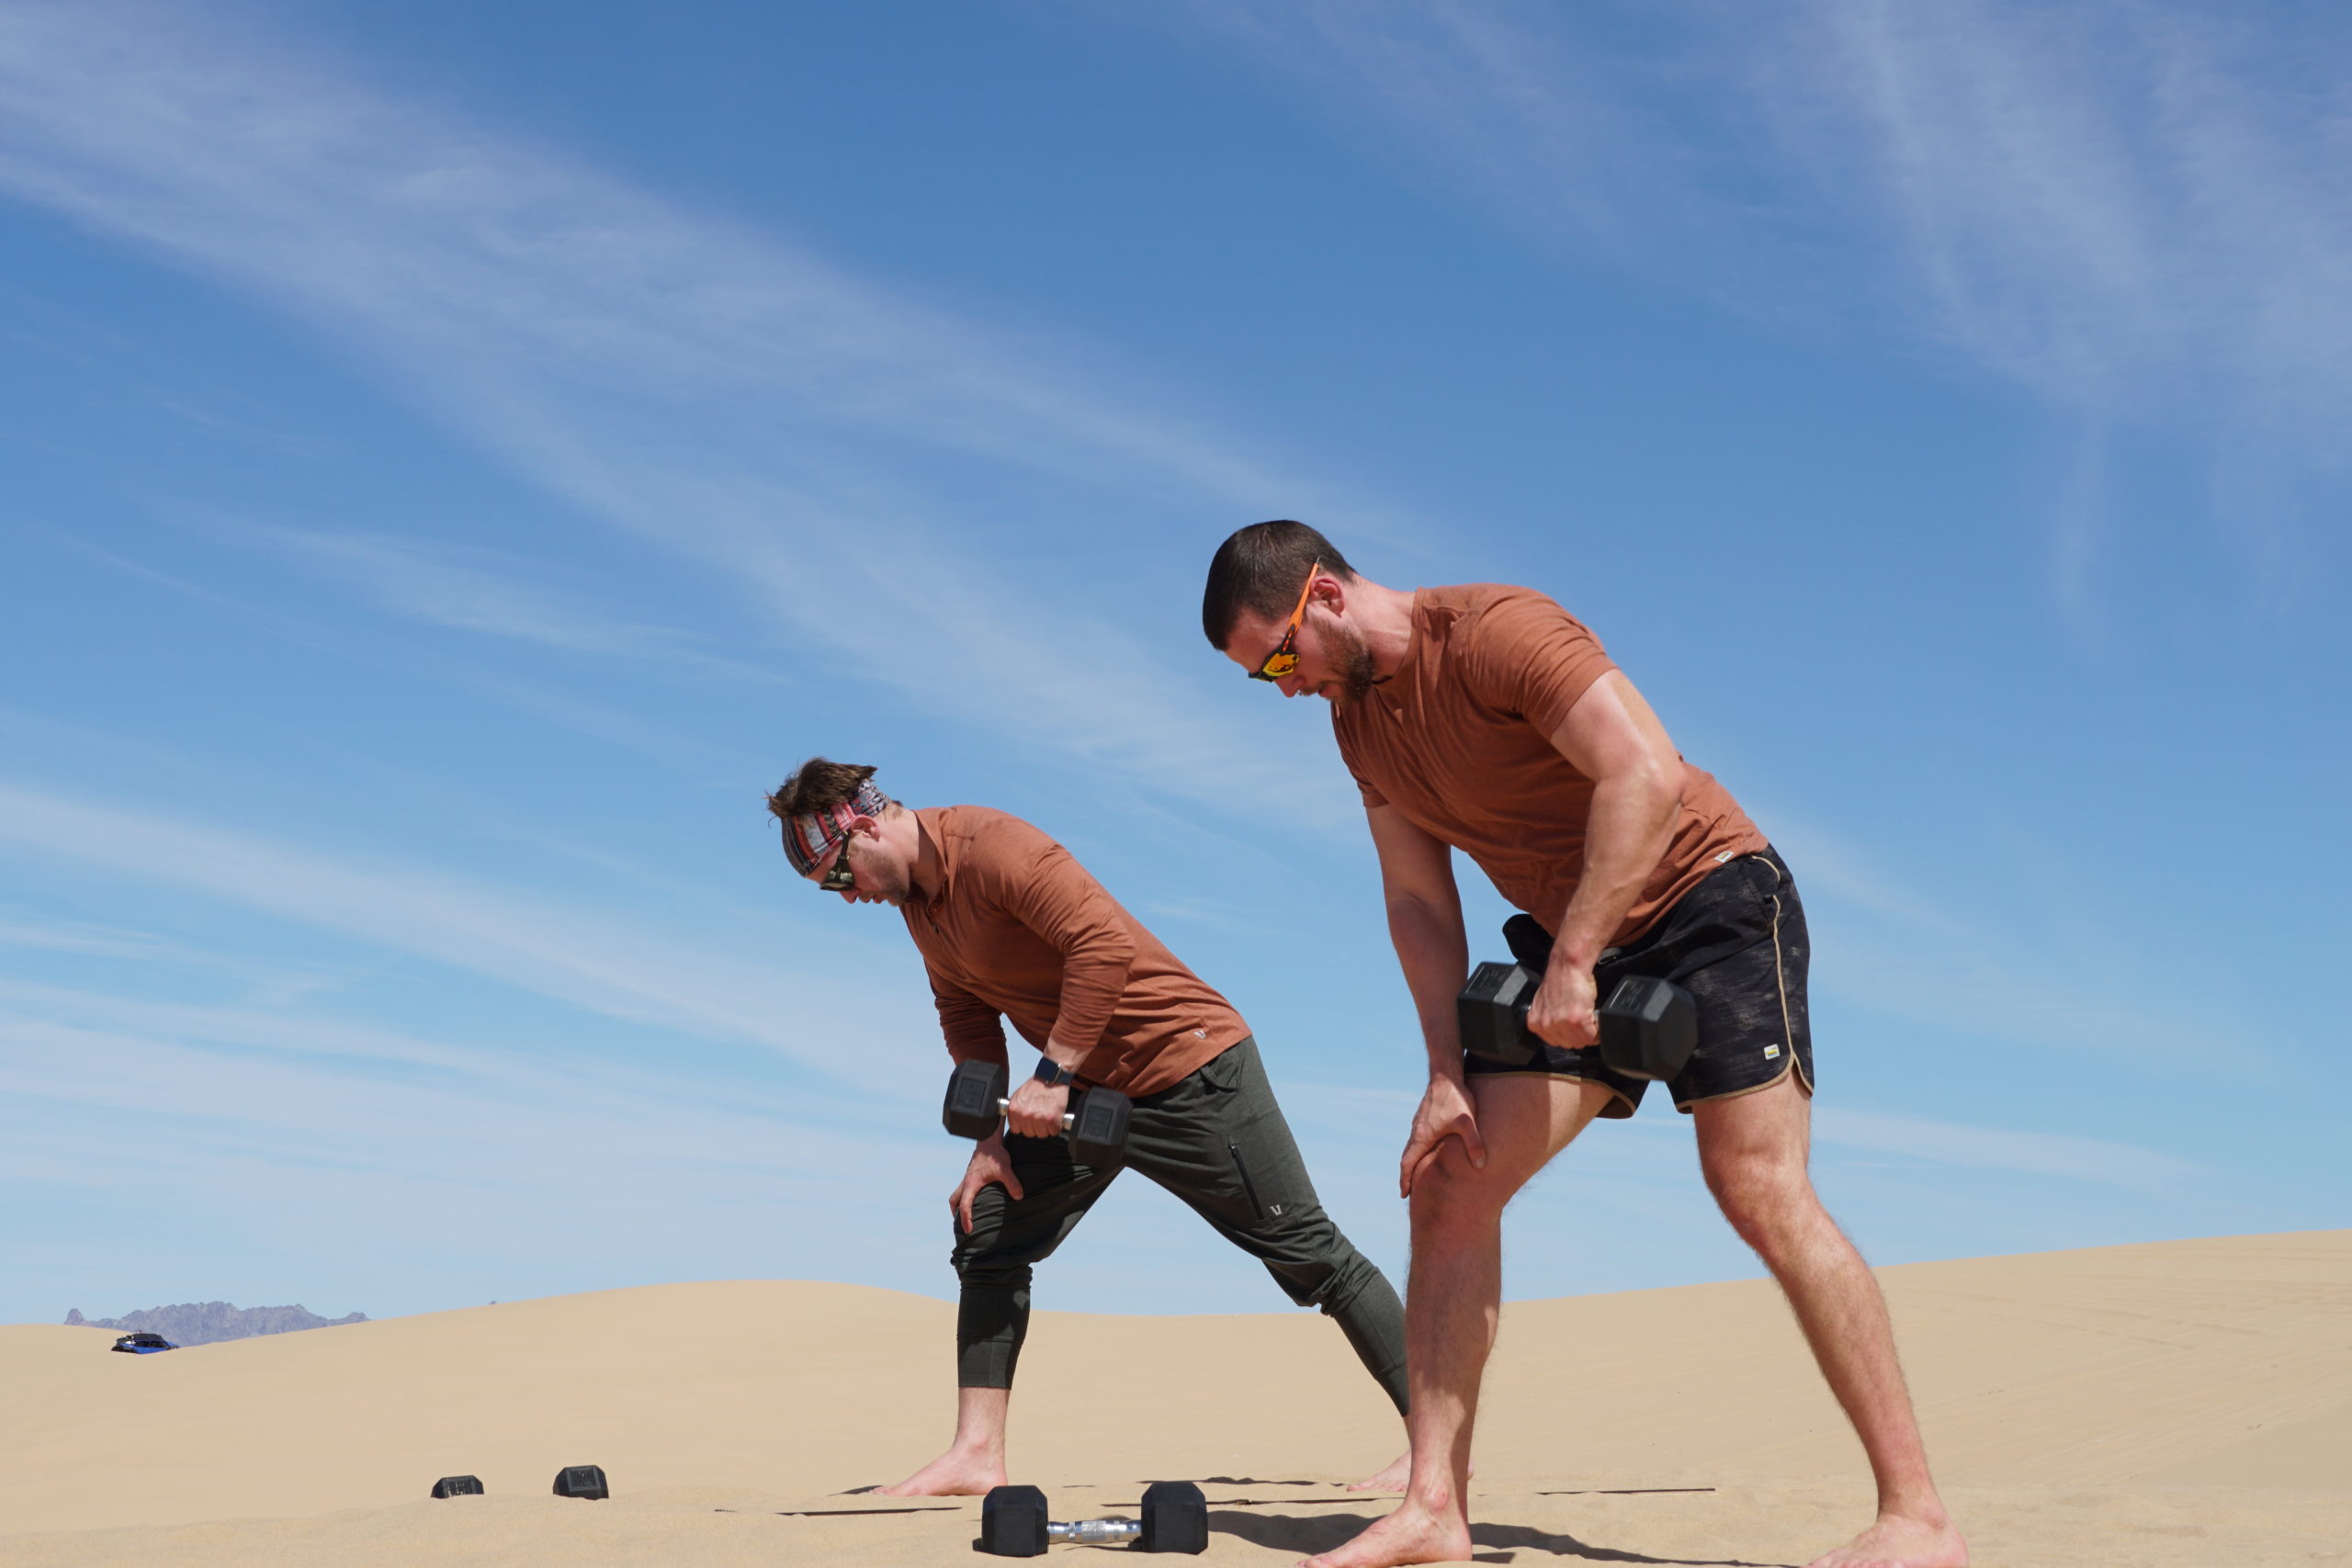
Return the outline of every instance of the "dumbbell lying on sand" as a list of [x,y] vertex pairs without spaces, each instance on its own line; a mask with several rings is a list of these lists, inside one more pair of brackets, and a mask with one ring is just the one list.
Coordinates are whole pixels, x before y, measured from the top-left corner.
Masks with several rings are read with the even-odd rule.
[[1198,1485],[1188,1482],[1159,1482],[1148,1486],[1142,1497],[1139,1520],[1117,1517],[1066,1523],[1048,1520],[1046,1499],[1039,1488],[1023,1485],[996,1486],[983,1500],[980,1551],[1008,1556],[1042,1556],[1052,1543],[1091,1544],[1128,1543],[1143,1551],[1200,1553],[1205,1551],[1208,1537],[1206,1502]]
[[[959,1064],[951,1076],[943,1111],[943,1124],[949,1133],[978,1142],[999,1131],[1008,1099],[1009,1072],[1004,1065],[974,1060]],[[1125,1095],[1102,1087],[1082,1091],[1075,1110],[1062,1118],[1073,1156],[1082,1163],[1099,1165],[1115,1162],[1122,1156],[1129,1128],[1131,1103]]]
[[[1598,1006],[1599,1044],[1603,1062],[1619,1072],[1645,1079],[1670,1079],[1683,1069],[1697,1043],[1696,1004],[1689,992],[1666,980],[1630,976],[1616,982]],[[1543,976],[1519,964],[1478,964],[1457,998],[1457,1015],[1463,1048],[1482,1058],[1521,1066],[1539,1059],[1544,1042],[1527,1027],[1528,1010]]]

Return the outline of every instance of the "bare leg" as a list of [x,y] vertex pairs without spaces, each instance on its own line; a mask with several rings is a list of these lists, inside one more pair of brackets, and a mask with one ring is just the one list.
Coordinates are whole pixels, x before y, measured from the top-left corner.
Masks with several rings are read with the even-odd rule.
[[1779,1281],[1826,1378],[1862,1443],[1877,1484],[1877,1520],[1846,1547],[1817,1559],[1811,1568],[1964,1568],[1967,1549],[1938,1495],[1899,1362],[1883,1295],[1865,1262],[1817,1199],[1807,1172],[1810,1102],[1792,1075],[1769,1089],[1694,1107],[1699,1149],[1707,1183],[1734,1228],[1756,1251]]
[[947,1451],[902,1482],[880,1490],[888,1495],[974,1495],[1006,1483],[1005,1440],[1010,1390],[1004,1389],[967,1387],[960,1389],[956,1435]]
[[1574,1080],[1508,1074],[1471,1079],[1489,1161],[1484,1170],[1474,1168],[1453,1141],[1415,1185],[1411,1201],[1412,1262],[1406,1302],[1411,1464],[1406,1497],[1396,1509],[1335,1551],[1309,1560],[1301,1568],[1387,1568],[1391,1565],[1467,1560],[1472,1551],[1465,1505],[1474,1417],[1481,1377],[1498,1324],[1500,1281],[1499,1220],[1510,1196],[1583,1129],[1609,1099],[1607,1089]]

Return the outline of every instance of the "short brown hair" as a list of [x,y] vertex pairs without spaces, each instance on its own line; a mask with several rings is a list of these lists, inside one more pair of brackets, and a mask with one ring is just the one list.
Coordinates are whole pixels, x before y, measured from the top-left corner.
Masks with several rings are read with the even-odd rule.
[[812,813],[825,811],[850,803],[876,770],[874,766],[839,763],[820,756],[810,758],[793,772],[779,787],[765,797],[768,809],[780,821]]
[[1310,570],[1317,565],[1346,581],[1356,581],[1356,574],[1339,549],[1317,529],[1295,520],[1274,520],[1250,525],[1236,531],[1219,547],[1210,565],[1203,604],[1203,627],[1208,641],[1221,651],[1227,646],[1237,622],[1245,612],[1275,620],[1289,615]]

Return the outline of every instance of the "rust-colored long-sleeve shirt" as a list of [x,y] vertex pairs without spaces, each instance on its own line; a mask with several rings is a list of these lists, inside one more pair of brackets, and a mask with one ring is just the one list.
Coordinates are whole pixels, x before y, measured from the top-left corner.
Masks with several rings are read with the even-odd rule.
[[1139,1097],[1170,1088],[1250,1032],[1228,1001],[1200,979],[1112,897],[1064,848],[1028,822],[992,808],[960,806],[921,809],[915,814],[938,859],[944,883],[935,897],[910,897],[900,908],[910,935],[925,961],[950,1055],[956,1059],[1007,1060],[1001,1017],[1041,1051],[1052,1035],[1091,1047],[1078,1068],[1083,1080]]

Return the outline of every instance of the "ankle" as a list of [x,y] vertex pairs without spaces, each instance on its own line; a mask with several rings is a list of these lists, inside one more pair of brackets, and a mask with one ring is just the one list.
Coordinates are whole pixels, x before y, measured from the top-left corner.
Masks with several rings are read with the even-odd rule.
[[1442,1475],[1432,1480],[1408,1483],[1408,1501],[1431,1516],[1442,1519],[1462,1514],[1461,1495],[1450,1475]]

